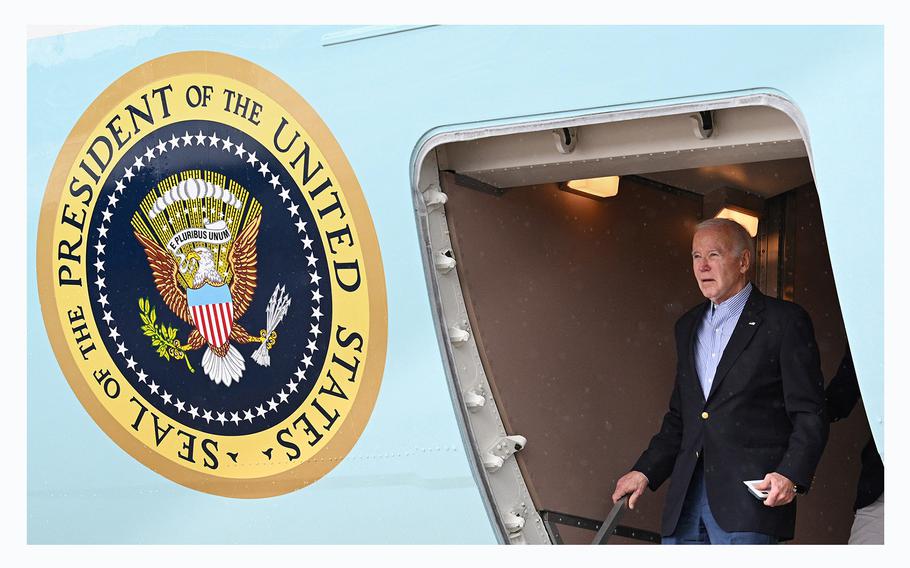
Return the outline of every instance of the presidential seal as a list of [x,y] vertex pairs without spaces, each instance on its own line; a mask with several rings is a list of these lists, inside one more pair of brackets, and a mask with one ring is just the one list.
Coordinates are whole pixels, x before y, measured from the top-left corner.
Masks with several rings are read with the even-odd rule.
[[193,52],[170,55],[144,64],[117,80],[95,100],[74,128],[55,162],[42,207],[37,262],[42,312],[53,348],[71,388],[94,420],[124,450],[162,475],[194,489],[225,496],[262,497],[283,494],[316,481],[344,458],[364,428],[376,399],[385,361],[387,322],[384,277],[372,220],[354,173],[330,131],[303,99],[280,79],[247,61],[217,53]]

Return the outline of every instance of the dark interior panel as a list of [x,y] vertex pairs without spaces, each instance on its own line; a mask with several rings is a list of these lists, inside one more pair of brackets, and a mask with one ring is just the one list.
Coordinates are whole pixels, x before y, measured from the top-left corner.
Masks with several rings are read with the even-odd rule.
[[[844,354],[846,335],[831,267],[817,192],[812,184],[794,190],[792,203],[793,261],[793,300],[805,308],[812,318],[826,382],[833,378]],[[828,444],[816,473],[815,483],[810,493],[801,500],[798,510],[796,542],[815,543],[847,543],[853,519],[853,506],[860,469],[860,454],[871,434],[861,400],[848,418],[831,425]]]

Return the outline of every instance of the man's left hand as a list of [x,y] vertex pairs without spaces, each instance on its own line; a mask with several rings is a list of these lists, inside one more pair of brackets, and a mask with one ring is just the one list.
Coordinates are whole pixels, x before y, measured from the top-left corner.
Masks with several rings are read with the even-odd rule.
[[796,496],[795,484],[788,478],[776,472],[766,474],[761,484],[756,485],[757,489],[769,492],[768,497],[763,501],[765,505],[771,507],[781,506],[789,504]]

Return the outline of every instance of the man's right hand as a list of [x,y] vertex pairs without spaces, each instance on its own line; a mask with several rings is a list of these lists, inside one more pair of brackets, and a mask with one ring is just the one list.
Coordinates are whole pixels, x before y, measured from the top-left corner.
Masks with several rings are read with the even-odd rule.
[[630,509],[634,509],[635,504],[644,491],[648,484],[648,479],[644,474],[638,471],[631,471],[620,478],[617,482],[615,490],[612,496],[612,500],[614,504],[627,494],[631,494],[628,503]]

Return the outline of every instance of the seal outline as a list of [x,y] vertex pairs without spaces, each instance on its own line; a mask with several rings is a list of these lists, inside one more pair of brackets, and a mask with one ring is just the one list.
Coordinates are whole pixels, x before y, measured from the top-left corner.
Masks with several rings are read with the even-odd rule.
[[[116,79],[90,103],[64,141],[51,172],[40,209],[36,255],[39,298],[46,331],[57,360],[72,390],[94,421],[118,446],[150,469],[184,486],[204,492],[228,497],[253,498],[276,496],[307,486],[325,475],[347,455],[362,433],[370,417],[377,398],[386,359],[388,322],[385,279],[378,241],[367,203],[350,163],[334,136],[316,112],[292,87],[275,75],[252,62],[229,54],[205,51],[191,51],[166,55],[141,64]],[[221,75],[250,85],[265,92],[304,127],[332,167],[341,186],[359,234],[365,272],[369,285],[369,332],[371,355],[365,360],[360,390],[342,427],[316,455],[285,472],[253,479],[233,479],[216,477],[184,468],[148,448],[110,415],[89,388],[68,349],[63,328],[58,318],[53,281],[53,232],[66,176],[87,138],[107,112],[111,101],[119,100],[154,80],[194,72]]]

